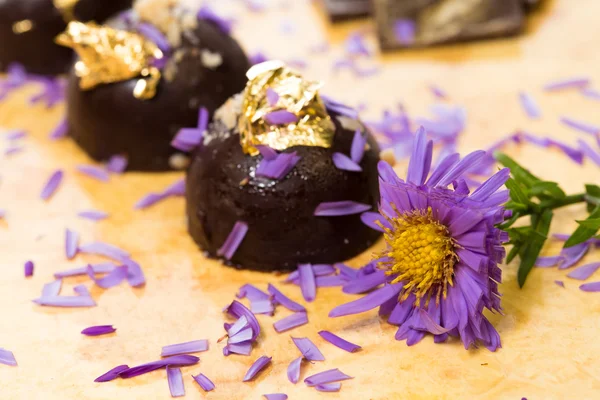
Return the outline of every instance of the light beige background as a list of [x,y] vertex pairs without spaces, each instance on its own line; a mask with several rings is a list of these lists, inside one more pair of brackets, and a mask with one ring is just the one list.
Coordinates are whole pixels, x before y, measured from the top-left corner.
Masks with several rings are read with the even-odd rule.
[[[504,315],[490,318],[502,336],[503,348],[494,354],[484,349],[465,351],[459,342],[436,346],[429,336],[414,348],[393,339],[395,330],[372,313],[335,320],[326,317],[330,308],[354,298],[335,289],[319,289],[317,302],[308,305],[310,324],[290,332],[295,336],[308,336],[318,345],[328,360],[304,367],[301,378],[336,366],[356,378],[343,383],[341,393],[320,394],[301,383],[293,386],[286,378],[287,364],[299,355],[288,333],[276,334],[271,323],[288,313],[280,308],[274,317],[258,316],[264,330],[251,357],[234,356],[224,358],[216,341],[223,333],[221,308],[233,299],[238,287],[249,281],[261,288],[282,278],[273,275],[235,271],[203,257],[186,233],[183,199],[171,199],[145,211],[134,211],[131,206],[148,191],[158,191],[179,178],[180,174],[114,176],[107,185],[75,173],[74,166],[90,160],[70,141],[50,142],[45,138],[61,117],[62,107],[49,111],[40,106],[28,109],[25,99],[36,90],[28,87],[0,105],[0,127],[28,129],[25,152],[11,157],[0,157],[0,207],[9,210],[5,221],[0,221],[0,346],[14,351],[19,367],[0,366],[0,399],[169,399],[165,370],[135,378],[96,385],[92,379],[119,364],[135,365],[157,359],[162,345],[202,338],[210,339],[211,351],[200,354],[200,364],[183,370],[188,399],[259,399],[263,393],[285,392],[293,399],[522,399],[590,399],[599,396],[599,368],[600,295],[578,291],[579,282],[568,279],[564,271],[535,269],[523,290],[517,289],[514,264],[504,267]],[[325,91],[351,104],[368,103],[367,117],[377,117],[381,109],[402,100],[412,115],[424,115],[433,99],[427,88],[430,83],[440,84],[450,95],[453,103],[464,105],[468,111],[468,128],[460,140],[460,150],[465,152],[484,147],[519,128],[573,143],[584,136],[558,124],[560,114],[600,124],[600,104],[575,92],[544,94],[540,88],[547,81],[579,75],[590,76],[600,85],[598,0],[556,0],[532,25],[529,33],[521,38],[380,56],[385,71],[374,78],[358,80],[345,71],[336,76],[331,69],[332,60],[341,54],[340,45],[350,30],[370,27],[368,20],[331,28],[309,2],[294,0],[292,10],[243,15],[236,33],[250,53],[260,49],[283,59],[307,57],[309,46],[328,38],[335,46],[329,55],[312,56],[307,75],[328,82]],[[143,267],[149,281],[144,289],[133,290],[124,284],[106,291],[91,288],[99,306],[89,309],[46,309],[31,303],[56,271],[99,260],[82,256],[69,263],[64,258],[64,228],[79,230],[84,242],[103,240],[126,248]],[[525,146],[508,151],[543,178],[556,180],[573,192],[586,181],[598,182],[599,168],[589,163],[580,168],[558,153]],[[321,341],[316,332],[329,329],[364,347],[362,351],[351,355]],[[49,174],[58,167],[66,169],[65,182],[48,204],[39,200],[39,192]],[[532,122],[525,117],[516,97],[519,90],[528,90],[539,100],[544,118]],[[559,213],[551,229],[556,232],[570,232],[584,209],[576,205]],[[240,382],[251,362],[262,355],[273,356],[273,364],[252,383]],[[79,334],[84,327],[99,324],[115,324],[117,334],[90,339]],[[91,208],[109,211],[112,218],[97,224],[76,218],[76,212]],[[218,389],[205,396],[189,376],[201,372],[213,379]],[[292,19],[297,31],[292,37],[279,34],[281,17]],[[35,277],[24,280],[22,264],[29,258],[36,263]],[[286,294],[300,302],[298,287],[279,285]],[[62,293],[71,294],[72,286],[88,280],[66,279]],[[554,255],[560,247],[553,243],[544,252]],[[350,264],[357,266],[371,257],[365,254]],[[565,280],[566,290],[553,284],[556,279]],[[598,261],[598,250],[584,260]],[[403,174],[405,163],[397,167]]]

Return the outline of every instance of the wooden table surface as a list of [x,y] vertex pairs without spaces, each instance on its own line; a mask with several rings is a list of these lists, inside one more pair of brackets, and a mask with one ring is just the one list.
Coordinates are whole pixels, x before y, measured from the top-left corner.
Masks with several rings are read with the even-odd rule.
[[[260,399],[262,394],[284,392],[292,399],[531,399],[597,398],[600,387],[599,294],[580,292],[579,283],[557,269],[534,269],[522,291],[516,284],[516,264],[504,266],[503,303],[506,315],[490,317],[502,337],[503,348],[493,354],[484,349],[466,351],[458,341],[437,346],[429,336],[413,348],[394,340],[395,329],[372,312],[346,318],[330,319],[326,314],[335,306],[355,298],[335,288],[319,289],[316,301],[307,305],[310,323],[285,334],[277,334],[271,324],[289,313],[280,308],[274,317],[258,316],[263,332],[251,356],[223,356],[217,340],[223,333],[221,308],[230,302],[241,285],[250,282],[265,290],[267,283],[282,280],[272,275],[232,270],[203,257],[186,233],[183,198],[170,199],[144,211],[133,210],[133,204],[148,192],[160,190],[181,177],[180,173],[152,174],[131,173],[112,177],[108,185],[78,174],[74,167],[90,161],[69,139],[51,143],[46,136],[62,117],[63,105],[49,111],[41,106],[27,107],[26,100],[36,89],[28,86],[0,104],[0,127],[27,129],[26,151],[9,157],[0,156],[0,207],[7,210],[6,219],[0,222],[0,346],[14,351],[19,367],[0,366],[0,399],[168,399],[169,393],[164,369],[132,379],[99,384],[92,380],[118,364],[136,365],[158,359],[162,345],[204,338],[210,339],[210,351],[200,354],[200,364],[183,369],[188,399]],[[545,94],[540,87],[548,81],[582,75],[600,85],[600,26],[597,22],[600,2],[593,0],[555,0],[533,22],[528,34],[520,38],[388,55],[375,58],[384,68],[380,75],[360,80],[345,71],[334,75],[331,61],[342,54],[341,45],[350,30],[371,28],[368,20],[331,27],[309,1],[294,1],[291,10],[278,9],[261,14],[242,14],[236,34],[250,53],[260,50],[285,60],[302,57],[308,60],[307,76],[327,81],[324,91],[351,104],[367,103],[366,119],[379,116],[382,109],[402,101],[412,115],[425,115],[433,99],[427,85],[437,83],[449,93],[453,104],[463,105],[468,111],[468,127],[459,140],[462,153],[484,147],[519,128],[572,143],[584,135],[559,125],[559,117],[565,115],[600,124],[600,104],[575,92]],[[83,243],[101,239],[130,251],[146,272],[147,286],[133,290],[125,284],[103,291],[87,279],[66,278],[62,293],[69,294],[75,284],[86,283],[99,306],[87,309],[60,309],[38,306],[31,302],[56,271],[101,260],[81,255],[69,263],[64,256],[64,231],[67,227],[81,233]],[[525,145],[508,152],[544,178],[560,182],[570,191],[579,190],[584,182],[598,181],[599,169],[590,163],[581,168],[559,153]],[[286,378],[286,366],[299,355],[289,336],[310,337],[324,353],[327,361],[305,366],[301,377],[335,367],[356,378],[343,384],[341,393],[319,393],[301,383],[293,386]],[[348,354],[324,342],[316,332],[329,329],[364,347],[360,353]],[[524,115],[516,96],[521,89],[532,93],[542,106],[543,118],[533,122]],[[67,171],[63,185],[49,202],[40,201],[39,192],[51,172],[59,167]],[[584,207],[575,206],[559,212],[551,230],[570,233]],[[273,356],[273,364],[253,382],[241,383],[250,364],[261,355]],[[114,335],[92,338],[79,334],[84,327],[112,323],[118,330]],[[97,224],[77,218],[76,212],[92,208],[107,211],[112,217]],[[203,394],[189,376],[201,372],[213,379],[218,388],[209,394]],[[326,39],[334,43],[330,54],[308,56],[308,47]],[[23,278],[23,263],[30,258],[36,264],[35,276]],[[298,287],[277,285],[296,301],[302,301]],[[282,17],[292,22],[295,33],[286,36],[280,33]],[[371,250],[349,264],[358,266],[370,258]],[[560,247],[553,242],[543,254],[556,254]],[[584,261],[598,261],[598,250],[589,254]],[[558,287],[553,281],[564,280],[567,288]],[[407,166],[403,162],[396,167],[402,174]]]

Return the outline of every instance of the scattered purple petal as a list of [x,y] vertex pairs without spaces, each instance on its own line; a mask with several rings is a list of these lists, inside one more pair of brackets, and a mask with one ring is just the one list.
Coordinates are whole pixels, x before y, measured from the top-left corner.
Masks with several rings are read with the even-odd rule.
[[544,91],[556,91],[560,90],[576,88],[577,89],[581,89],[587,87],[590,83],[589,78],[579,77],[569,79],[547,83],[544,87]]
[[29,277],[33,276],[34,268],[34,263],[31,261],[27,261],[24,265],[24,273],[25,277]]
[[137,202],[134,207],[136,209],[144,209],[149,207],[170,197],[181,197],[185,195],[185,179],[180,179],[159,193],[149,193]]
[[595,136],[600,134],[600,127],[591,124],[566,117],[561,117],[560,121],[565,125],[572,128]]
[[354,135],[351,147],[351,160],[357,164],[361,162],[364,155],[365,149],[367,142],[367,138],[362,134],[360,130],[357,130]]
[[264,117],[264,120],[271,125],[283,125],[294,124],[298,122],[298,116],[293,113],[286,110],[278,110],[267,113]]
[[273,89],[269,87],[266,92],[266,98],[269,105],[269,106],[274,107],[276,106],[278,102],[280,97],[278,93]]
[[314,272],[310,264],[302,264],[298,266],[299,278],[299,282],[300,286],[303,296],[306,301],[311,302],[315,300],[316,296],[316,284]]
[[74,258],[78,251],[79,237],[78,233],[69,229],[66,229],[65,240],[65,251],[67,259],[71,259]]
[[249,57],[249,60],[251,65],[255,65],[260,64],[269,60],[269,56],[268,58],[264,53],[260,52],[256,52]]
[[338,369],[332,369],[319,373],[315,374],[306,378],[304,381],[308,386],[312,386],[321,385],[353,378],[345,374]]
[[13,353],[11,351],[1,348],[0,349],[0,364],[3,364],[11,366],[17,366],[17,362],[15,358]]
[[541,117],[541,112],[539,107],[537,103],[533,97],[529,94],[525,92],[520,92],[519,97],[521,104],[523,108],[529,117],[533,119],[537,119]]
[[80,295],[78,296],[51,296],[45,297],[43,296],[39,298],[34,300],[35,303],[42,306],[67,307],[92,307],[97,306],[95,302],[92,297]]
[[321,95],[321,99],[323,100],[326,107],[328,111],[337,113],[337,114],[348,117],[354,119],[358,119],[358,111],[355,109],[337,101],[327,96]]
[[564,282],[560,280],[555,280],[554,283],[563,288],[565,288]]
[[448,97],[445,91],[439,87],[435,85],[430,85],[429,88],[433,95],[439,99],[443,99],[442,100],[449,98]]
[[237,318],[246,317],[248,323],[252,329],[253,334],[251,340],[256,340],[256,339],[260,333],[260,326],[254,314],[246,307],[241,303],[235,300],[224,310],[224,311]]
[[588,88],[585,89],[580,92],[586,97],[596,100],[600,100],[600,92],[594,89]]
[[338,392],[341,388],[341,383],[337,382],[338,383],[320,384],[315,386],[315,390],[322,392]]
[[119,377],[120,373],[121,373],[129,369],[128,365],[121,365],[112,369],[95,379],[94,382],[106,382],[111,381]]
[[274,313],[274,306],[271,300],[258,300],[256,301],[251,301],[251,311],[255,314],[267,314],[272,316]]
[[547,257],[539,257],[536,259],[535,266],[538,267],[544,268],[549,267],[553,267],[559,264],[564,258],[561,256],[549,256]]
[[303,357],[309,361],[325,361],[325,357],[311,340],[307,338],[296,338],[292,337],[292,340],[303,356]]
[[96,166],[90,165],[80,165],[76,167],[77,171],[83,174],[102,182],[108,182],[110,178],[109,173],[104,169]]
[[263,398],[264,397],[268,400],[287,400],[288,398],[287,394],[277,393],[275,394],[263,394]]
[[128,160],[126,156],[120,155],[113,155],[108,161],[106,165],[106,170],[112,173],[119,174],[123,173],[126,169],[128,164]]
[[579,286],[579,289],[586,292],[600,292],[600,280],[599,282],[595,282],[583,284]]
[[63,138],[67,136],[69,127],[68,126],[68,121],[65,117],[64,119],[59,122],[59,123],[50,134],[49,137],[52,140],[57,140]]
[[337,169],[347,171],[358,172],[363,171],[361,167],[349,157],[339,152],[334,152],[332,158],[334,163]]
[[577,149],[571,147],[557,140],[548,138],[546,147],[556,147],[562,152],[578,164],[583,164],[583,152]]
[[135,377],[159,369],[169,366],[184,366],[193,365],[199,362],[199,357],[188,355],[179,355],[166,358],[152,362],[133,367],[121,372],[119,375],[120,377],[125,379]]
[[25,138],[27,136],[27,132],[24,130],[16,130],[7,133],[4,135],[4,139],[10,141],[14,141]]
[[318,332],[321,337],[328,342],[339,348],[351,353],[353,353],[361,349],[361,346],[351,343],[340,337],[328,331],[323,330],[323,331]]
[[127,258],[127,259],[122,260],[127,268],[127,278],[128,282],[131,287],[138,288],[144,286],[146,282],[144,273],[140,265],[136,262],[132,260]]
[[264,300],[269,300],[270,296],[266,293],[261,290],[250,284],[246,284],[241,287],[236,295],[238,299],[247,298],[251,301]]
[[256,147],[259,151],[263,158],[269,161],[272,161],[276,159],[278,155],[277,151],[268,146],[264,145],[257,145]]
[[588,242],[584,242],[568,248],[563,248],[560,254],[563,258],[559,264],[557,269],[566,269],[571,267],[579,262],[585,255],[589,251],[590,245]]
[[274,323],[273,325],[275,329],[278,333],[281,333],[295,328],[304,325],[308,323],[308,318],[306,312],[297,312]]
[[593,161],[596,165],[600,166],[600,152],[597,151],[592,148],[588,143],[583,140],[579,139],[578,142],[579,148],[583,153],[586,157]]
[[316,277],[315,281],[317,287],[336,287],[343,286],[348,283],[348,279],[342,275],[336,275],[332,276],[322,276]]
[[413,20],[404,19],[400,19],[395,21],[394,26],[394,34],[396,39],[399,43],[403,45],[408,46],[414,43],[416,34],[416,25]]
[[371,56],[371,52],[365,42],[365,37],[364,33],[359,31],[355,31],[350,34],[346,40],[344,44],[345,49],[346,53],[352,56]]
[[14,145],[7,147],[4,151],[4,155],[6,156],[10,156],[21,152],[24,150],[24,146]]
[[98,336],[112,333],[116,331],[116,327],[115,329],[112,325],[101,325],[99,326],[94,326],[86,328],[80,332],[83,333],[81,334],[88,336]]
[[[54,277],[58,279],[68,277],[86,275],[88,274],[88,270],[89,264],[88,266],[67,270],[55,273]],[[113,263],[103,263],[101,264],[91,265],[92,269],[95,274],[105,273],[109,273],[113,271],[116,267]]]
[[239,344],[229,344],[223,348],[223,353],[226,357],[227,356],[232,353],[237,354],[248,356],[251,354],[252,349],[252,345],[249,341],[245,343]]
[[185,388],[182,374],[180,368],[176,367],[167,366],[166,369],[169,388],[171,397],[180,397],[185,396]]
[[579,267],[569,273],[567,277],[580,280],[585,280],[591,277],[600,267],[600,262],[596,262],[588,264]]
[[243,379],[243,382],[245,382],[253,380],[257,374],[271,363],[272,357],[262,356],[260,358],[256,360],[247,372]]
[[301,312],[306,311],[305,307],[300,304],[295,302],[286,296],[275,287],[271,283],[268,286],[268,291],[271,295],[273,297],[273,301],[281,305],[291,311],[297,312]]
[[89,291],[85,285],[83,284],[79,284],[81,285],[76,285],[73,289],[73,291],[77,294],[81,296],[84,296],[91,297],[91,295]]
[[59,296],[62,284],[62,281],[59,279],[55,280],[55,281],[48,283],[43,286],[42,293],[42,297],[52,297]]
[[48,200],[55,193],[62,181],[63,177],[63,171],[57,169],[50,177],[42,190],[40,197],[44,200]]
[[163,52],[167,53],[171,50],[171,46],[166,36],[157,28],[153,25],[149,23],[142,22],[142,23],[137,24],[137,29],[139,33],[147,39],[154,43]]
[[238,221],[234,226],[231,232],[227,238],[224,244],[217,250],[217,255],[222,256],[227,260],[231,260],[244,238],[248,231],[248,226],[245,222]]
[[96,285],[102,288],[107,289],[118,285],[127,278],[128,271],[126,266],[119,266],[117,267],[107,275],[105,277],[98,279],[95,277],[94,270],[90,264],[88,267],[88,276],[94,281]]
[[96,210],[86,210],[88,211],[83,211],[78,213],[77,215],[82,218],[91,220],[95,221],[99,221],[105,219],[109,216],[109,214],[105,212]]
[[287,375],[290,382],[295,384],[299,381],[300,377],[300,371],[302,362],[304,358],[305,357],[301,356],[294,360],[290,363],[287,369]]
[[343,216],[348,215],[359,214],[369,210],[372,208],[370,205],[360,203],[352,201],[339,201],[337,202],[324,202],[318,205],[314,213],[315,216]]
[[271,160],[264,158],[261,160],[256,169],[256,176],[262,176],[278,180],[282,179],[289,174],[299,161],[302,158],[295,152],[288,153],[281,153]]
[[204,131],[197,128],[181,128],[171,142],[171,146],[179,150],[186,152],[191,152],[203,142],[204,135]]
[[99,255],[119,261],[122,261],[130,257],[129,253],[113,245],[107,243],[101,242],[93,242],[91,243],[85,244],[79,247],[79,252],[89,254]]
[[207,377],[203,374],[202,373],[196,376],[192,376],[196,383],[206,392],[208,392],[214,390],[215,386],[213,382]]
[[29,104],[35,104],[39,102],[45,102],[47,108],[52,108],[58,103],[63,101],[65,97],[65,91],[66,83],[60,78],[43,77],[37,81],[42,84],[42,91],[29,98]]
[[176,355],[193,353],[207,351],[209,347],[208,340],[202,339],[183,343],[164,346],[162,348],[161,357],[164,357]]

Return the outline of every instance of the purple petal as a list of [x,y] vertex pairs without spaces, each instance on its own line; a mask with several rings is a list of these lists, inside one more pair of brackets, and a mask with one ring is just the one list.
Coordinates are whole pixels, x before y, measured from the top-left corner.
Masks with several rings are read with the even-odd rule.
[[128,160],[126,156],[120,155],[113,155],[108,161],[106,165],[106,170],[112,173],[119,174],[123,173],[127,169]]
[[4,139],[8,140],[9,141],[13,141],[21,139],[26,137],[27,135],[27,131],[23,130],[15,130],[4,134]]
[[360,130],[356,130],[351,147],[351,160],[357,164],[361,162],[364,155],[365,149],[367,142],[367,137],[363,136]]
[[88,276],[94,281],[96,285],[102,288],[107,289],[115,286],[119,284],[127,278],[127,266],[121,266],[117,267],[107,275],[104,278],[96,279],[93,268],[90,264],[88,267]]
[[224,311],[237,318],[245,316],[252,329],[253,333],[252,340],[256,340],[260,332],[260,326],[254,314],[246,307],[238,301],[234,300]]
[[331,383],[349,379],[353,379],[353,378],[345,374],[338,369],[332,369],[319,373],[315,374],[306,378],[304,381],[308,386],[313,386]]
[[98,336],[112,333],[116,331],[116,327],[115,329],[112,325],[101,325],[99,326],[94,326],[86,328],[80,332],[83,333],[81,334],[88,336]]
[[298,117],[293,113],[286,110],[279,110],[270,112],[264,116],[264,120],[270,125],[283,125],[294,124],[298,122]]
[[297,312],[306,311],[305,307],[300,304],[295,302],[286,296],[275,287],[271,283],[268,286],[268,291],[273,297],[274,302],[279,304],[291,311]]
[[359,55],[367,56],[367,57],[371,55],[371,51],[369,50],[365,41],[365,34],[359,31],[355,31],[350,33],[344,44],[346,52],[350,55],[361,56]]
[[116,260],[121,261],[129,257],[130,255],[129,253],[113,245],[107,243],[101,242],[95,242],[91,243],[85,244],[79,247],[79,252],[89,254],[99,255]]
[[288,397],[286,394],[278,393],[275,394],[263,394],[264,397],[268,400],[287,400],[288,398]]
[[596,100],[600,100],[600,92],[597,91],[597,90],[589,88],[588,88],[581,91],[581,94],[588,98]]
[[257,374],[271,363],[272,357],[262,356],[255,361],[247,372],[242,381],[245,382],[253,380]]
[[106,382],[111,381],[119,377],[120,373],[129,369],[130,368],[126,365],[120,365],[110,370],[104,374],[94,380],[94,382]]
[[276,106],[278,102],[280,97],[278,93],[273,89],[269,87],[266,92],[266,97],[268,104],[272,107]]
[[359,299],[339,306],[330,311],[329,317],[337,317],[365,312],[381,305],[393,297],[398,295],[402,287],[402,284],[389,284]]
[[78,251],[79,235],[77,232],[67,229],[65,237],[65,244],[66,258],[70,259],[74,258]]
[[593,283],[588,283],[580,285],[579,288],[581,290],[587,292],[600,292],[600,282],[591,282]]
[[256,147],[259,151],[263,158],[269,161],[272,161],[276,159],[278,155],[277,151],[268,146],[264,145],[257,145]]
[[162,348],[161,357],[164,357],[176,355],[193,353],[207,351],[209,346],[207,340],[201,339],[203,340],[198,340],[176,344],[164,346]]
[[230,34],[233,26],[233,20],[229,19],[225,19],[220,16],[213,11],[208,5],[203,5],[198,12],[197,17],[204,20],[209,21],[215,24],[222,32],[226,34]]
[[120,377],[125,379],[135,377],[155,370],[169,366],[187,366],[197,364],[199,360],[199,358],[195,356],[187,355],[179,355],[166,358],[148,363],[133,367],[121,372],[119,375]]
[[143,22],[136,25],[139,33],[147,39],[154,43],[160,50],[166,53],[170,51],[171,46],[166,36],[157,28],[153,25],[148,23]]
[[483,183],[471,194],[470,199],[476,201],[484,201],[499,190],[504,184],[510,176],[510,168],[504,168],[498,172],[488,179]]
[[159,193],[149,193],[137,202],[134,206],[135,209],[144,209],[149,207],[161,201],[173,196],[185,196],[185,179],[180,179]]
[[371,209],[370,205],[360,203],[352,201],[339,201],[337,202],[324,202],[318,205],[314,213],[315,216],[342,216],[349,215],[358,214],[362,213]]
[[68,125],[68,121],[66,118],[62,120],[59,123],[50,134],[49,137],[51,140],[55,140],[63,138],[67,136],[69,127]]
[[304,298],[306,301],[311,302],[315,300],[316,296],[316,284],[315,279],[314,272],[310,264],[302,264],[298,266],[300,287]]
[[393,29],[394,29],[394,35],[397,41],[401,44],[407,46],[413,44],[415,40],[416,30],[416,26],[414,21],[406,19],[399,19],[395,21]]
[[123,262],[127,268],[127,279],[130,286],[136,288],[144,286],[146,282],[144,273],[140,265],[136,262],[130,259],[124,259]]
[[435,85],[430,85],[429,88],[433,94],[433,95],[439,99],[447,99],[448,97],[444,90],[439,87]]
[[567,277],[580,280],[585,280],[592,276],[600,267],[600,262],[596,262],[588,264],[579,267],[569,273]]
[[252,344],[249,342],[245,343],[237,344],[229,344],[223,348],[223,352],[225,356],[230,355],[228,354],[233,353],[247,356],[251,354],[252,348]]
[[415,142],[407,173],[407,181],[421,186],[426,180],[431,166],[432,154],[432,142],[426,140],[426,136],[424,128],[420,127],[415,136]]
[[306,312],[297,312],[274,323],[273,325],[275,329],[279,334],[286,331],[308,323],[308,318]]
[[0,363],[3,364],[11,366],[17,366],[17,362],[15,358],[13,353],[11,351],[1,348],[0,349]]
[[598,152],[591,147],[588,143],[580,139],[578,140],[579,148],[583,153],[583,154],[591,160],[597,165],[600,166],[600,152]]
[[579,244],[562,250],[560,254],[564,259],[559,265],[558,269],[566,269],[574,265],[579,262],[588,251],[590,246],[589,243],[584,242],[584,243]]
[[316,287],[337,287],[342,286],[348,283],[347,277],[340,275],[335,275],[333,276],[322,276],[316,277],[315,281],[316,283]]
[[425,331],[435,335],[441,335],[446,333],[452,330],[443,327],[436,323],[431,317],[426,310],[420,308],[416,311],[418,314],[418,319],[420,323],[418,325],[414,324],[415,325],[409,326],[413,329],[421,331]]
[[179,150],[186,152],[191,152],[203,142],[204,131],[197,128],[181,128],[171,142],[171,146]]
[[373,229],[384,233],[384,229],[375,222],[381,223],[385,227],[391,228],[389,224],[385,218],[381,214],[374,212],[366,212],[361,214],[361,220],[364,224]]
[[351,353],[353,353],[361,349],[362,347],[347,341],[340,337],[328,331],[323,330],[318,333],[323,339],[337,347]]
[[331,111],[344,116],[354,119],[358,119],[358,111],[353,108],[332,99],[330,97],[321,95],[321,99],[323,100],[328,111]]
[[58,279],[54,281],[49,283],[48,283],[43,286],[42,293],[42,297],[54,297],[59,296],[62,284],[62,280]]
[[322,392],[338,392],[341,388],[341,383],[337,382],[339,383],[320,384],[315,386],[315,390]]
[[82,211],[77,214],[79,217],[95,221],[99,221],[107,218],[110,215],[107,213],[102,211],[92,210],[88,210],[86,211]]
[[544,91],[556,91],[560,90],[573,88],[580,89],[585,87],[589,85],[591,81],[587,78],[579,77],[569,79],[547,83],[544,87]]
[[227,260],[231,260],[231,259],[244,239],[244,238],[248,231],[248,225],[243,222],[239,221],[235,223],[235,224],[231,232],[222,246],[217,250],[217,255],[222,256]]
[[359,172],[363,169],[355,162],[347,156],[339,152],[335,152],[332,157],[334,164],[337,169],[346,171]]
[[373,273],[355,280],[349,282],[345,284],[342,291],[349,294],[355,294],[364,293],[373,289],[382,284],[386,282],[387,278],[386,271],[380,270]]
[[85,285],[81,284],[80,285],[76,285],[73,289],[73,291],[77,294],[81,296],[91,297],[91,295],[89,291]]
[[311,340],[307,338],[296,338],[292,337],[292,340],[303,356],[309,361],[325,361],[325,357]]
[[24,273],[25,277],[29,277],[33,276],[34,268],[34,263],[31,261],[27,261],[24,265]]
[[64,173],[60,170],[56,170],[50,177],[42,190],[40,197],[44,200],[48,200],[55,192],[59,186],[62,181]]
[[451,182],[461,177],[463,173],[464,173],[478,163],[486,155],[486,151],[478,150],[480,151],[475,151],[469,154],[462,159],[447,172],[440,180],[437,186],[444,187],[448,186]]
[[235,297],[242,299],[243,298],[247,298],[251,301],[263,300],[267,300],[271,297],[267,294],[254,286],[250,284],[246,284],[241,287]]
[[261,300],[251,301],[251,311],[255,314],[268,314],[272,316],[274,312],[274,306],[270,299],[268,300]]
[[541,112],[539,107],[534,98],[529,94],[525,92],[520,92],[519,97],[521,104],[523,108],[529,117],[533,119],[537,119],[541,117]]
[[571,147],[557,140],[552,139],[548,138],[547,141],[547,147],[553,146],[556,147],[575,162],[579,164],[583,164],[583,153],[579,150]]
[[77,165],[76,170],[85,175],[103,182],[108,182],[110,178],[109,173],[104,169],[96,166],[90,165]]
[[24,146],[20,146],[16,145],[18,146],[11,146],[7,147],[4,151],[4,154],[7,156],[13,155],[19,153],[24,150]]
[[168,383],[170,392],[172,397],[180,397],[185,396],[185,390],[182,373],[180,368],[168,366],[166,367]]
[[35,303],[42,306],[67,307],[92,307],[97,306],[95,302],[92,297],[86,296],[81,296],[43,296],[39,298],[34,300]]
[[572,128],[580,131],[586,133],[593,135],[597,135],[600,134],[600,127],[587,123],[570,118],[566,117],[561,117],[560,121],[565,125]]
[[560,256],[551,256],[547,257],[539,257],[536,259],[535,266],[543,268],[548,267],[553,267],[557,265],[560,261],[564,260],[564,257]]
[[290,363],[287,369],[287,374],[289,381],[295,384],[299,381],[300,375],[300,370],[302,362],[304,357],[302,356],[294,360]]
[[194,377],[192,374],[193,378],[202,389],[206,392],[208,392],[214,390],[215,386],[213,382],[207,377],[203,374],[202,373]]
[[270,160],[266,157],[259,163],[256,169],[256,176],[262,176],[278,180],[283,178],[294,168],[301,158],[295,151],[290,153],[284,153],[278,154],[275,158]]
[[563,288],[565,288],[564,282],[559,280],[555,280],[554,283]]

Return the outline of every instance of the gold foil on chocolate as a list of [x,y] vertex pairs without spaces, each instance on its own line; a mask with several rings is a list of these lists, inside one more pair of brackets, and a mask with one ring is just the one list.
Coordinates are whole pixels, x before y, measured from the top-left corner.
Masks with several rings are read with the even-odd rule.
[[[245,154],[258,155],[257,145],[265,145],[280,151],[295,146],[309,146],[329,148],[333,142],[335,128],[318,93],[323,83],[303,79],[301,75],[287,67],[281,61],[270,61],[253,66],[246,74],[249,80],[243,95],[242,111],[238,124],[241,144]],[[279,110],[285,110],[294,114],[299,118],[297,123],[286,125],[269,125],[264,118],[268,113]],[[273,89],[280,96],[276,105],[270,105],[266,95],[269,88]]]
[[29,31],[33,28],[33,23],[32,21],[28,19],[24,19],[13,23],[12,28],[13,33],[18,35]]
[[78,53],[80,60],[75,63],[75,73],[80,79],[79,85],[82,90],[90,90],[101,84],[108,84],[128,80],[140,76],[145,78],[137,81],[133,93],[136,98],[144,100],[153,98],[156,93],[156,89],[161,77],[161,71],[151,63],[155,60],[162,59],[163,53],[155,44],[138,34],[116,29],[106,26],[100,26],[93,23],[83,23],[74,21],[69,23],[65,32],[57,36],[56,42],[61,45],[72,48]]
[[65,21],[68,22],[75,20],[75,15],[74,13],[76,5],[78,4],[80,0],[53,0],[53,4],[56,9],[58,9],[62,16]]

